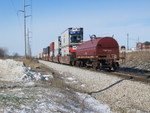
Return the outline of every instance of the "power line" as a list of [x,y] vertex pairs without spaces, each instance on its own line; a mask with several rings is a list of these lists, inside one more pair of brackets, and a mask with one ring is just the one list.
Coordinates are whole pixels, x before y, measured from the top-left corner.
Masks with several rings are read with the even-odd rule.
[[[27,26],[29,26],[29,24],[26,23],[28,23],[26,19],[29,17],[31,17],[31,21],[30,22],[31,26],[30,26],[31,30],[30,31],[31,35],[30,38],[32,38],[32,0],[30,0],[30,5],[29,5],[26,4],[26,0],[24,0],[24,9],[22,10],[16,10],[16,8],[13,0],[10,0],[10,2],[14,11],[17,16],[20,27],[21,28],[22,28],[20,20],[18,14],[20,12],[24,13],[24,41],[25,55],[26,59],[28,57],[26,56],[31,56],[31,45],[29,39],[29,29],[27,33]],[[30,6],[31,15],[26,15],[27,11],[26,10],[28,9],[25,9],[29,6]]]
[[13,0],[10,0],[11,3],[13,7],[15,14],[16,12],[17,11],[15,6]]
[[[31,0],[30,4],[31,6],[31,16],[32,14],[31,19],[31,35],[30,39],[32,40],[33,36],[33,27],[32,29],[33,23],[33,17],[32,10],[33,12],[32,8],[33,10],[32,2],[34,1]],[[31,58],[32,54],[31,42],[29,40],[30,45],[29,43],[30,47],[29,45],[30,48],[28,49],[30,50],[29,54]]]
[[27,48],[26,41],[27,41],[26,36],[26,0],[24,0],[24,35],[25,47],[25,57],[27,57],[27,53],[26,46]]
[[24,40],[25,52],[25,56],[27,59],[28,51],[27,53],[28,48],[26,47],[28,47],[27,36],[27,29],[26,29],[27,27],[27,23],[26,18],[32,16],[30,15],[26,15],[26,8],[31,5],[26,5],[26,0],[24,0],[24,10],[18,10],[23,13],[24,13]]
[[10,0],[10,2],[15,13],[17,17],[19,26],[21,27],[19,28],[22,28],[20,20],[18,14],[18,12],[13,0]]

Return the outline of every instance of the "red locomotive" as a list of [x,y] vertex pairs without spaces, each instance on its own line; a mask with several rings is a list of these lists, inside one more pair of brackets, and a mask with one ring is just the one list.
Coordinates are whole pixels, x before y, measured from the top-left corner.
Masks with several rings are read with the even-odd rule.
[[91,36],[91,40],[87,41],[83,43],[83,28],[69,28],[63,32],[58,38],[55,42],[51,43],[49,47],[49,58],[46,58],[46,60],[49,59],[49,61],[65,64],[69,64],[74,66],[85,67],[91,66],[92,67],[95,69],[99,69],[108,68],[109,70],[113,70],[115,71],[119,66],[118,59],[119,61],[119,46],[116,40],[112,37],[96,37],[95,35]]
[[76,52],[76,61],[75,59],[76,65],[81,66],[91,66],[95,69],[109,68],[110,69],[116,70],[119,65],[119,63],[117,62],[119,59],[119,46],[116,40],[112,37],[97,37],[95,36],[91,38],[92,39],[78,46]]

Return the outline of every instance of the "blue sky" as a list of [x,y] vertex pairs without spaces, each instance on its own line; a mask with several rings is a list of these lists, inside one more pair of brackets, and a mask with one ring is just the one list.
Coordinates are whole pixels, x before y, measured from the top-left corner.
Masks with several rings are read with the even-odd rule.
[[[69,27],[84,27],[84,39],[85,41],[89,39],[89,35],[94,34],[97,36],[110,36],[114,35],[114,37],[119,43],[119,45],[126,45],[127,39],[127,33],[129,33],[129,47],[135,47],[137,40],[138,42],[138,36],[140,42],[150,41],[150,10],[149,3],[150,5],[150,0],[32,0],[33,5],[32,10],[32,28],[31,27],[31,23],[30,16],[27,20],[27,28],[32,29],[32,36],[33,36],[31,42],[32,46],[32,51],[33,55],[37,55],[43,48],[47,46],[59,36],[63,31]],[[23,9],[23,0],[0,0],[0,47],[8,48],[9,54],[18,53],[21,55],[24,55],[24,42],[23,14],[20,12],[17,17],[17,11]],[[30,6],[27,9],[27,14],[30,15]],[[31,0],[26,0],[29,5]]]

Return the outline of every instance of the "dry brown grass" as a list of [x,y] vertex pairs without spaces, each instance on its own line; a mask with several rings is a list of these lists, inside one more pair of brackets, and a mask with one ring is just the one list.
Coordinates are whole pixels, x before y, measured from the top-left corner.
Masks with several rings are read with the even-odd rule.
[[31,59],[19,58],[20,59],[16,59],[14,60],[23,62],[26,66],[32,67],[33,70],[41,73],[42,74],[46,74],[50,72],[54,77],[54,79],[52,79],[48,82],[50,82],[52,86],[62,88],[66,88],[73,89],[75,91],[83,92],[87,92],[85,88],[84,90],[84,87],[81,87],[81,84],[70,84],[66,83],[64,79],[62,79],[62,76],[66,77],[63,75],[66,74],[65,75],[67,74],[69,77],[70,73],[65,73],[61,74],[60,75],[59,71],[53,70],[52,68],[48,67],[47,66],[43,64],[38,62],[39,61],[35,59]]
[[144,70],[150,71],[150,51],[136,51],[132,52],[126,53],[126,58],[124,63],[120,63],[121,65],[119,66],[123,67],[135,69]]
[[14,59],[14,60],[23,62],[25,65],[30,67],[35,68],[39,66],[40,66],[42,65],[38,63],[38,60],[31,59],[21,58],[18,58]]
[[21,58],[17,58],[13,60],[24,62],[23,63],[26,65],[24,66],[30,67],[34,70],[37,71],[45,73],[43,72],[49,72],[54,73],[54,70],[53,70],[46,66],[40,63],[39,63],[37,59],[31,59]]
[[131,61],[140,62],[144,62],[142,63],[146,62],[150,62],[150,51],[134,51],[136,52],[127,53],[126,56],[126,60],[127,62],[133,60]]

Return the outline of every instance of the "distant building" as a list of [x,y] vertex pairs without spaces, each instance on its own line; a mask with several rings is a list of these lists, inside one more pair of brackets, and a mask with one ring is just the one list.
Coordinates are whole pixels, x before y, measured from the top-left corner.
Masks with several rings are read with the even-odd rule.
[[143,43],[138,42],[140,43],[137,43],[136,47],[138,51],[139,50],[145,50],[150,49],[150,42],[147,41]]

